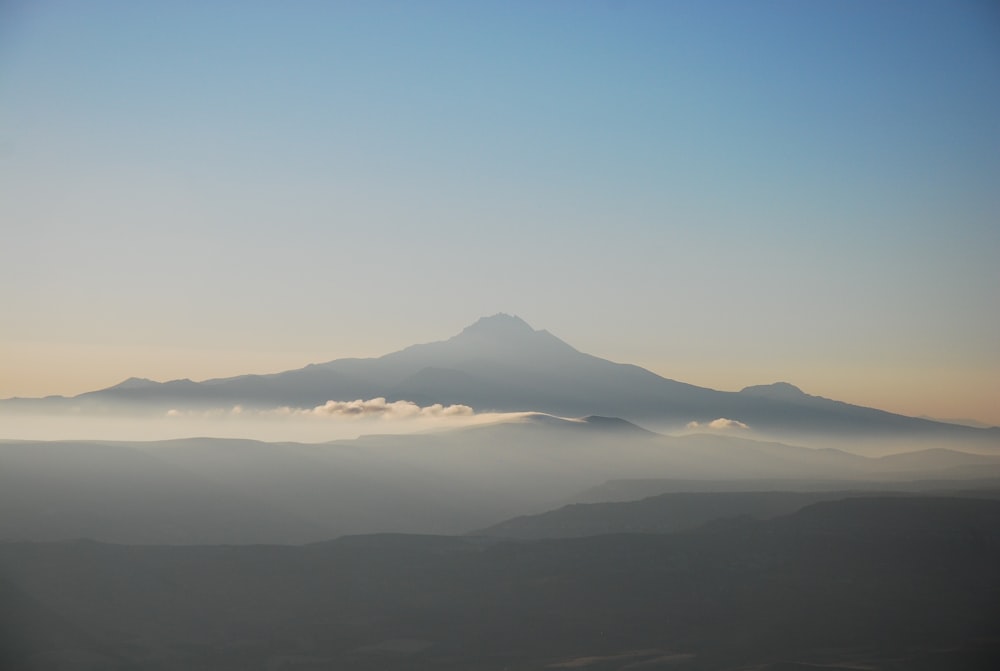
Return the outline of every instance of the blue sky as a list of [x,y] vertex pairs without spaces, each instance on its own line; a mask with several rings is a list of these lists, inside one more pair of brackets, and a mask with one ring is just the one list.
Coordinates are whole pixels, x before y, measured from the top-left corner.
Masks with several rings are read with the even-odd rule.
[[80,392],[135,374],[159,379],[264,372],[342,356],[371,355],[450,335],[481,315],[509,311],[593,354],[641,364],[669,377],[725,389],[786,378],[810,392],[904,412],[1000,421],[1000,14],[989,2],[733,2],[219,3],[51,2],[7,2],[0,11],[0,214],[6,243],[0,247],[0,396]]

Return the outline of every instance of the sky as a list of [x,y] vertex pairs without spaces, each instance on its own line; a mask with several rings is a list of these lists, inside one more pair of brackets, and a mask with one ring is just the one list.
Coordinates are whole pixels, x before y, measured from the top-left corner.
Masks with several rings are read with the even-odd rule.
[[0,397],[80,393],[136,376],[162,380],[272,372],[347,356],[376,356],[418,342],[446,339],[483,315],[510,312],[594,355],[641,365],[667,377],[724,390],[785,379],[817,395],[909,414],[1000,423],[1000,8],[985,1],[645,2],[171,2],[6,0],[0,14]]

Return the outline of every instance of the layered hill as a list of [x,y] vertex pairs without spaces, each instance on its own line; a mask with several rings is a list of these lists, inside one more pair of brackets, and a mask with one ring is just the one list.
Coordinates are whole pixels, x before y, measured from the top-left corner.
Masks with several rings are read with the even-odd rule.
[[[855,498],[913,496],[907,492],[875,492],[858,488],[841,491],[714,491],[666,493],[634,501],[573,504],[541,514],[518,517],[481,530],[474,531],[471,535],[504,539],[522,539],[571,538],[624,533],[670,533],[694,529],[711,522],[744,517],[763,520],[791,514],[815,503]],[[954,498],[1000,499],[1000,488],[992,489],[970,489],[944,492]],[[689,486],[696,486],[697,482],[688,482]]]
[[554,509],[609,480],[645,478],[681,478],[705,492],[715,488],[709,481],[732,480],[742,489],[786,489],[792,481],[839,479],[870,488],[928,478],[955,481],[1000,475],[1000,458],[941,450],[877,459],[831,449],[816,449],[723,436],[697,435],[674,437],[652,433],[627,422],[604,417],[570,420],[544,415],[528,415],[516,421],[425,434],[372,436],[320,444],[282,443],[203,438],[154,442],[0,441],[0,540],[59,540],[83,537],[113,542],[188,544],[211,543],[280,543],[316,541],[348,534],[381,532],[462,533],[514,517]]
[[1000,501],[936,498],[859,498],[813,504],[791,515],[760,522],[743,518],[680,534],[622,534],[544,541],[497,542],[474,538],[387,535],[352,537],[306,546],[120,546],[92,543],[0,543],[0,665],[10,669],[255,669],[277,671],[336,669],[463,670],[542,669],[720,671],[754,668],[766,671],[821,669],[996,669],[1000,656],[996,619],[1000,579]]

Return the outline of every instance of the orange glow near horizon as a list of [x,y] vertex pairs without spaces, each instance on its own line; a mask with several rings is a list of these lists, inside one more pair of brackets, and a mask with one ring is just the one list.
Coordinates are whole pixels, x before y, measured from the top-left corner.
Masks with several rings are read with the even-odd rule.
[[[968,420],[1000,426],[1000,382],[983,370],[933,368],[911,369],[823,364],[784,366],[753,365],[716,367],[690,360],[663,365],[634,362],[670,379],[726,391],[737,391],[746,386],[785,381],[800,387],[805,393],[910,416],[927,416],[940,419]],[[279,372],[347,356],[377,356],[386,352],[353,352],[337,355],[326,352],[292,352],[51,343],[5,343],[0,361],[0,398],[55,395],[70,396],[111,386],[133,376],[161,381],[188,378],[198,381],[211,378]]]

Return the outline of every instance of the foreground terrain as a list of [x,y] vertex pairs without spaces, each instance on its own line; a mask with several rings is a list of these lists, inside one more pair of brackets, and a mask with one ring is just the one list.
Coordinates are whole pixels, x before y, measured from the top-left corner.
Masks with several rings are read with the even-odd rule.
[[364,669],[750,669],[865,668],[870,669],[995,668],[1000,656],[1000,502],[994,500],[896,496],[855,498],[811,504],[792,514],[761,521],[743,517],[718,520],[693,531],[670,534],[621,534],[517,542],[468,537],[387,535],[359,536],[303,546],[122,546],[88,542],[0,544],[0,661],[5,669],[264,669],[271,670]]

